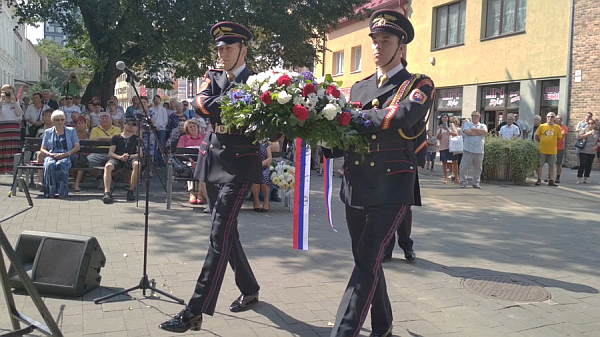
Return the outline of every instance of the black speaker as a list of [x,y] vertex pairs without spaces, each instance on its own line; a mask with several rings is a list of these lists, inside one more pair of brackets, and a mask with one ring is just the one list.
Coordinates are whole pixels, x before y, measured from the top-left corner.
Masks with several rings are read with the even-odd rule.
[[[39,292],[45,294],[65,296],[81,296],[99,286],[101,280],[100,269],[105,266],[106,258],[96,238],[76,235],[31,231],[24,231],[18,238],[15,250],[18,257]],[[22,283],[13,266],[11,265],[8,273],[11,286],[17,289],[23,289]]]

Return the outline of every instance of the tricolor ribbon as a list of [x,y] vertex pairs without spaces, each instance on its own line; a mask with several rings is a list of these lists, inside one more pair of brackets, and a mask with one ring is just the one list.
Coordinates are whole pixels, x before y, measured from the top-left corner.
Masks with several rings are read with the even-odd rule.
[[333,180],[333,159],[328,159],[323,156],[323,162],[324,166],[323,168],[324,190],[325,206],[326,214],[329,224],[336,233],[338,231],[334,227],[332,220],[331,207],[332,188]]
[[310,178],[311,151],[300,138],[295,138],[295,158],[294,162],[295,168],[294,191],[293,204],[294,202],[293,221],[293,249],[308,250],[308,236],[309,214],[309,200]]

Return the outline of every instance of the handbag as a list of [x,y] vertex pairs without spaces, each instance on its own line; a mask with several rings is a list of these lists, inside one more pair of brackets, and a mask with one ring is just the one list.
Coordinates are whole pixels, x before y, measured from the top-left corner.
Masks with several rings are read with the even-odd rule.
[[[193,170],[191,166],[191,165],[186,164],[182,159],[176,156],[175,156],[171,158],[171,162],[173,167],[173,171],[176,177],[183,178],[192,178],[193,176]],[[186,161],[190,159],[184,157]]]
[[72,162],[72,168],[86,168],[90,166],[89,160],[88,160],[87,156],[81,153],[77,153],[74,160]]
[[579,139],[576,141],[574,146],[579,149],[584,149],[587,142],[587,137],[585,138]]
[[464,148],[463,141],[463,137],[460,135],[456,136],[451,136],[449,140],[449,152],[456,153],[462,153]]

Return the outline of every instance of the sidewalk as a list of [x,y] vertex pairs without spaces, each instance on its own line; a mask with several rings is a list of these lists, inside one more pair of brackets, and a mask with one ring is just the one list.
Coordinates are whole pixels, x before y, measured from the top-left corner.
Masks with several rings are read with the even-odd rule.
[[[574,185],[576,171],[564,168],[559,187],[482,184],[483,190],[441,184],[441,168],[432,174],[423,171],[420,176],[424,206],[414,208],[413,233],[417,262],[407,263],[398,247],[392,261],[384,264],[387,285],[394,312],[394,336],[600,336],[600,274],[598,214],[600,203],[600,173],[593,170],[589,185]],[[229,312],[228,305],[239,295],[230,267],[226,273],[215,315],[205,317],[202,331],[186,335],[212,336],[328,336],[341,297],[353,265],[343,206],[338,197],[340,178],[334,176],[333,218],[337,233],[326,223],[321,178],[312,171],[309,251],[291,250],[292,213],[281,203],[272,203],[269,213],[253,213],[251,201],[246,202],[239,218],[240,237],[261,287],[259,304],[248,311],[236,314]],[[13,245],[23,229],[93,236],[97,238],[107,258],[106,267],[102,269],[102,286],[80,298],[43,298],[65,336],[171,336],[156,326],[182,309],[181,305],[159,297],[143,297],[139,290],[97,306],[92,299],[139,284],[142,273],[144,221],[144,204],[126,203],[124,191],[117,191],[115,205],[103,205],[100,191],[89,188],[81,194],[72,193],[67,200],[46,199],[33,190],[35,208],[2,225]],[[171,210],[165,210],[165,192],[154,177],[150,197],[148,275],[158,283],[156,287],[188,301],[205,256],[210,228],[210,216],[202,212],[204,207],[187,205],[182,185],[175,185],[176,196]],[[26,206],[23,194],[8,199],[9,178],[0,176],[0,218]],[[18,309],[37,319],[41,318],[27,295],[15,294]],[[10,331],[11,327],[4,300],[0,300],[0,330]],[[368,318],[361,335],[368,336],[371,322]],[[541,302],[534,301],[546,293],[551,297]],[[498,299],[512,296],[517,300]]]

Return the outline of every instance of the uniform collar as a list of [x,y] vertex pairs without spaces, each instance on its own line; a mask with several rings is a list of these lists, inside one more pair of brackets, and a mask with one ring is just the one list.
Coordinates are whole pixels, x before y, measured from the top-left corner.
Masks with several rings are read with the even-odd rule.
[[[403,69],[404,69],[403,65],[401,63],[399,64],[386,73],[388,79],[391,78]],[[377,80],[379,80],[379,79],[383,74],[379,68],[377,70]]]
[[[236,79],[242,72],[245,68],[246,67],[245,63],[239,67],[235,69],[232,71],[230,72],[233,73],[235,76]],[[226,74],[229,72],[225,71],[225,75]]]

